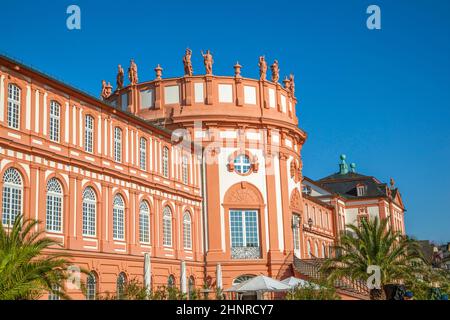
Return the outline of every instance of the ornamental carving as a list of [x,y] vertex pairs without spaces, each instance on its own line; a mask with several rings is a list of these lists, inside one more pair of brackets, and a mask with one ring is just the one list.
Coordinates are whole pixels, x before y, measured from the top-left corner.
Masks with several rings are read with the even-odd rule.
[[224,205],[230,206],[237,205],[244,205],[252,207],[258,207],[264,204],[264,203],[258,189],[250,183],[246,182],[240,182],[229,188],[224,197]]
[[290,176],[296,183],[301,181],[302,179],[302,163],[301,161],[293,160],[290,165]]
[[248,189],[239,189],[241,190],[236,190],[230,195],[229,200],[232,203],[255,203],[259,202],[258,199],[257,195],[252,191]]
[[299,189],[294,189],[291,195],[290,204],[291,209],[299,213],[302,211],[302,201],[300,193],[298,190]]

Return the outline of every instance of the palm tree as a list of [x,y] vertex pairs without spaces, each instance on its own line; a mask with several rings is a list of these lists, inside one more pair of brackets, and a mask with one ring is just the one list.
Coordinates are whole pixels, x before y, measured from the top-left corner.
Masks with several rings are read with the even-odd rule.
[[4,227],[0,220],[0,300],[9,300],[36,299],[46,292],[50,292],[62,298],[68,298],[64,290],[64,282],[67,278],[66,269],[69,262],[64,258],[68,256],[64,254],[49,253],[47,254],[43,251],[60,243],[44,236],[42,231],[36,231],[39,223],[37,220],[29,219],[23,220],[22,216],[18,215],[11,229]]
[[362,219],[359,227],[354,225],[347,225],[348,231],[341,236],[340,243],[335,248],[339,254],[334,257],[327,260],[322,267],[322,271],[332,280],[343,278],[349,278],[353,280],[366,281],[370,275],[367,272],[368,266],[374,265],[380,267],[380,272],[381,288],[376,288],[370,289],[370,296],[371,300],[378,300],[382,299],[383,293],[382,289],[384,285],[401,281],[408,277],[417,260],[421,258],[418,245],[415,241],[404,236],[400,232],[396,232],[388,227],[388,218],[380,220],[376,217],[370,220]]

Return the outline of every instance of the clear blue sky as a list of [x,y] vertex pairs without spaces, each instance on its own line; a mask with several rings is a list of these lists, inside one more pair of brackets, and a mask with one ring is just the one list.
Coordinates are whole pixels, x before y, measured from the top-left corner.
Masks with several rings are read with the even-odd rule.
[[[244,77],[258,77],[258,55],[265,54],[268,61],[279,60],[282,76],[294,71],[296,78],[296,91],[299,99],[298,112],[300,126],[310,135],[303,149],[304,174],[315,180],[336,171],[339,153],[346,153],[349,161],[357,163],[357,171],[387,182],[392,175],[400,189],[407,208],[406,219],[407,232],[421,239],[450,241],[450,18],[450,1],[443,0],[349,1],[245,1],[241,0],[205,1],[59,1],[2,1],[0,27],[1,51],[98,97],[102,78],[114,83],[118,63],[128,67],[130,57],[137,61],[140,80],[154,79],[153,69],[159,62],[165,70],[163,76],[180,76],[183,71],[181,58],[187,45],[194,50],[194,73],[204,73],[200,50],[211,49],[215,59],[214,73],[224,75],[233,75],[233,65],[239,59]],[[366,27],[366,7],[371,4],[380,5],[382,17],[382,30],[369,31]],[[69,31],[66,27],[66,7],[75,3],[81,7],[81,31]]]

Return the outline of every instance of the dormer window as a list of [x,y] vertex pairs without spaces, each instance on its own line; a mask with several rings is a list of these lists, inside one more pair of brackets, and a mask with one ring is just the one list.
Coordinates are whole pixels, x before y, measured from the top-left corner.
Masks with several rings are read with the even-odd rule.
[[306,185],[302,185],[302,193],[307,194],[305,195],[310,195],[312,190],[311,187],[311,186]]
[[366,196],[367,194],[367,186],[363,184],[358,184],[357,187],[357,196],[359,197]]

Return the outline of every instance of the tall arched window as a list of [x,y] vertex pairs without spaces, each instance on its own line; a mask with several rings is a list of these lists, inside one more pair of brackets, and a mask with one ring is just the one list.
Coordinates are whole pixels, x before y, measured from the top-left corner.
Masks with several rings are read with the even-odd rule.
[[20,119],[21,92],[21,89],[17,86],[13,84],[9,84],[8,87],[8,113],[7,117],[8,123],[8,127],[16,129],[19,129]]
[[121,162],[122,160],[122,131],[119,127],[115,127],[114,130],[114,158],[116,162]]
[[149,243],[150,241],[150,212],[148,203],[145,201],[141,201],[140,205],[139,218],[139,234],[140,242],[143,243]]
[[307,250],[308,258],[312,258],[311,244],[309,240],[307,242]]
[[293,216],[293,220],[292,229],[293,227],[294,252],[298,258],[299,256],[300,258],[300,216],[295,214]]
[[85,118],[85,139],[84,148],[86,152],[93,153],[94,143],[94,118],[90,115],[86,115]]
[[175,286],[175,277],[172,275],[171,274],[168,278],[168,280],[167,284],[168,288],[174,288]]
[[184,184],[188,184],[188,180],[189,176],[188,171],[188,158],[185,154],[182,158],[182,180]]
[[97,289],[97,278],[94,272],[92,272],[87,275],[86,288],[86,299],[89,300],[94,300],[96,299]]
[[319,249],[318,244],[319,243],[315,242],[314,249],[314,254],[317,259],[319,256]]
[[164,147],[162,150],[162,173],[164,177],[168,178],[169,176],[169,151],[168,147]]
[[95,192],[92,187],[86,187],[83,193],[82,214],[82,227],[84,236],[96,236],[96,197]]
[[190,276],[188,280],[188,298],[191,299],[192,299],[194,294],[195,294],[195,280],[193,276]]
[[18,170],[12,168],[8,168],[5,172],[3,176],[3,183],[2,206],[2,221],[3,225],[8,227],[12,227],[15,221],[16,217],[22,213],[23,191],[23,185],[22,178]]
[[139,152],[140,165],[140,169],[145,171],[147,166],[147,141],[144,137],[140,138]]
[[170,207],[166,206],[163,211],[163,245],[166,246],[171,247],[172,245],[172,213]]
[[184,249],[191,250],[192,248],[191,229],[191,217],[190,213],[186,211],[184,214],[183,219],[183,239]]
[[326,258],[327,255],[326,248],[325,244],[323,242],[322,247],[322,257],[325,258]]
[[47,183],[46,210],[46,230],[53,232],[62,232],[62,208],[63,194],[61,185],[59,181],[55,178],[51,178]]
[[121,272],[121,274],[120,272],[117,278],[116,287],[117,300],[118,298],[119,300],[124,298],[124,293],[126,282],[126,277],[125,273]]
[[113,239],[116,240],[123,240],[125,239],[124,228],[124,223],[125,209],[123,197],[121,195],[117,194],[114,198],[113,203]]
[[52,100],[50,103],[50,122],[49,131],[50,129],[49,136],[50,140],[55,142],[59,142],[60,138],[60,116],[61,108],[59,103],[55,101]]

